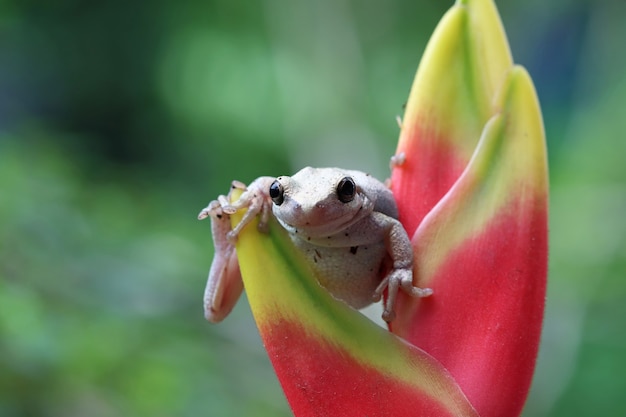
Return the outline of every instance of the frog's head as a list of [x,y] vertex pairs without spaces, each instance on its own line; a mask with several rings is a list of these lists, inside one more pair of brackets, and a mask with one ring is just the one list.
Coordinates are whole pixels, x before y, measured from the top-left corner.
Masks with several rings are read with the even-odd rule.
[[275,216],[282,226],[291,233],[301,233],[313,237],[321,237],[325,235],[333,235],[347,228],[371,213],[375,204],[365,194],[350,172],[335,168],[314,168],[308,167],[301,170],[292,177],[286,176],[279,177],[270,185],[269,194],[274,204],[272,209]]

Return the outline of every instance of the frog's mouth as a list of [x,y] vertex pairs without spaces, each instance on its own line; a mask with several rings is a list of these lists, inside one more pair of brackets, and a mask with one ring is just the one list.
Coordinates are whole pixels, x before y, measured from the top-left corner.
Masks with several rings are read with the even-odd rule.
[[300,236],[305,239],[310,238],[324,238],[336,235],[370,215],[374,207],[373,201],[363,196],[359,195],[348,203],[339,203],[334,195],[326,199],[321,200],[314,204],[303,204],[292,199],[286,199],[281,206],[273,205],[273,213],[281,225],[290,233],[295,236]]
[[316,210],[306,210],[309,214],[305,216],[293,216],[301,221],[295,221],[291,218],[282,218],[277,216],[277,219],[283,228],[293,235],[298,235],[302,237],[321,238],[335,235],[357,223],[372,212],[365,207],[347,212],[335,213],[330,210],[326,210],[323,208]]

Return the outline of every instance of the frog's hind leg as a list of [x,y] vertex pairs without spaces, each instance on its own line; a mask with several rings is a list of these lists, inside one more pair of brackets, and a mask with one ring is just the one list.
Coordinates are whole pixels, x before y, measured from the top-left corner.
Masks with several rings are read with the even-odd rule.
[[231,227],[230,216],[222,211],[219,201],[213,201],[200,213],[199,218],[211,217],[211,227],[215,250],[213,259],[208,277],[203,300],[205,318],[209,321],[216,323],[224,319],[231,311],[243,290],[243,284],[234,245],[228,238]]

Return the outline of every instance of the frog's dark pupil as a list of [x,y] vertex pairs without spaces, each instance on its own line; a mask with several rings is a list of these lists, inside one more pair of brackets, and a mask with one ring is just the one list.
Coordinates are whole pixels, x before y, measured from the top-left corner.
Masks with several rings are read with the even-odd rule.
[[276,205],[280,205],[283,203],[284,199],[284,193],[282,185],[276,180],[270,185],[269,190],[269,194],[272,200]]
[[353,200],[356,192],[356,186],[353,179],[350,177],[343,177],[339,182],[337,188],[337,192],[338,198],[342,203],[347,203]]

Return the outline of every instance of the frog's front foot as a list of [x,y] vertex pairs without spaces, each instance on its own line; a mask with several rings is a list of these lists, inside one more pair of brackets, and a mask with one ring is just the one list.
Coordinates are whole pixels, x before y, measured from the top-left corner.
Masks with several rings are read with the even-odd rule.
[[231,245],[235,244],[237,240],[237,234],[230,230],[230,213],[225,207],[219,200],[212,200],[208,206],[201,210],[198,216],[199,221],[211,217],[213,223],[227,224],[229,226],[220,226],[214,233],[214,240],[223,239]]
[[[402,166],[406,161],[406,156],[404,152],[402,152],[397,154],[390,157],[389,166],[391,172],[392,170],[392,173],[395,168]],[[387,188],[391,188],[391,178],[388,178],[385,182],[385,184]]]
[[221,195],[216,199],[210,202],[206,207],[202,209],[197,218],[200,220],[210,217],[220,220],[225,215],[229,215],[235,213],[237,209],[231,205],[231,196],[234,190],[240,190],[245,191],[247,188],[245,184],[235,180],[231,182],[231,187],[227,196]]
[[398,292],[401,289],[410,296],[418,298],[427,297],[433,294],[433,290],[429,288],[422,288],[413,286],[413,275],[411,269],[399,268],[391,271],[383,280],[374,292],[374,301],[379,301],[385,289],[388,289],[387,299],[385,302],[382,317],[386,322],[392,322],[395,318],[395,304]]
[[403,152],[397,154],[392,156],[390,159],[390,169],[401,166],[406,162],[406,154]]
[[211,217],[217,219],[221,219],[225,214],[221,204],[216,200],[214,200],[209,203],[207,207],[203,208],[198,215],[198,219],[201,220],[208,218],[206,217]]
[[[210,216],[217,219],[235,214],[239,209],[245,209],[246,211],[241,220],[225,236],[229,243],[235,244],[241,231],[259,215],[258,230],[265,233],[268,231],[268,224],[271,211],[271,200],[269,196],[269,185],[273,182],[274,178],[270,177],[260,177],[254,181],[248,186],[238,181],[233,181],[229,192],[227,196],[220,195],[217,200],[212,201],[207,207],[200,212],[198,218],[203,219]],[[237,199],[234,199],[233,194],[236,190],[242,192]]]

